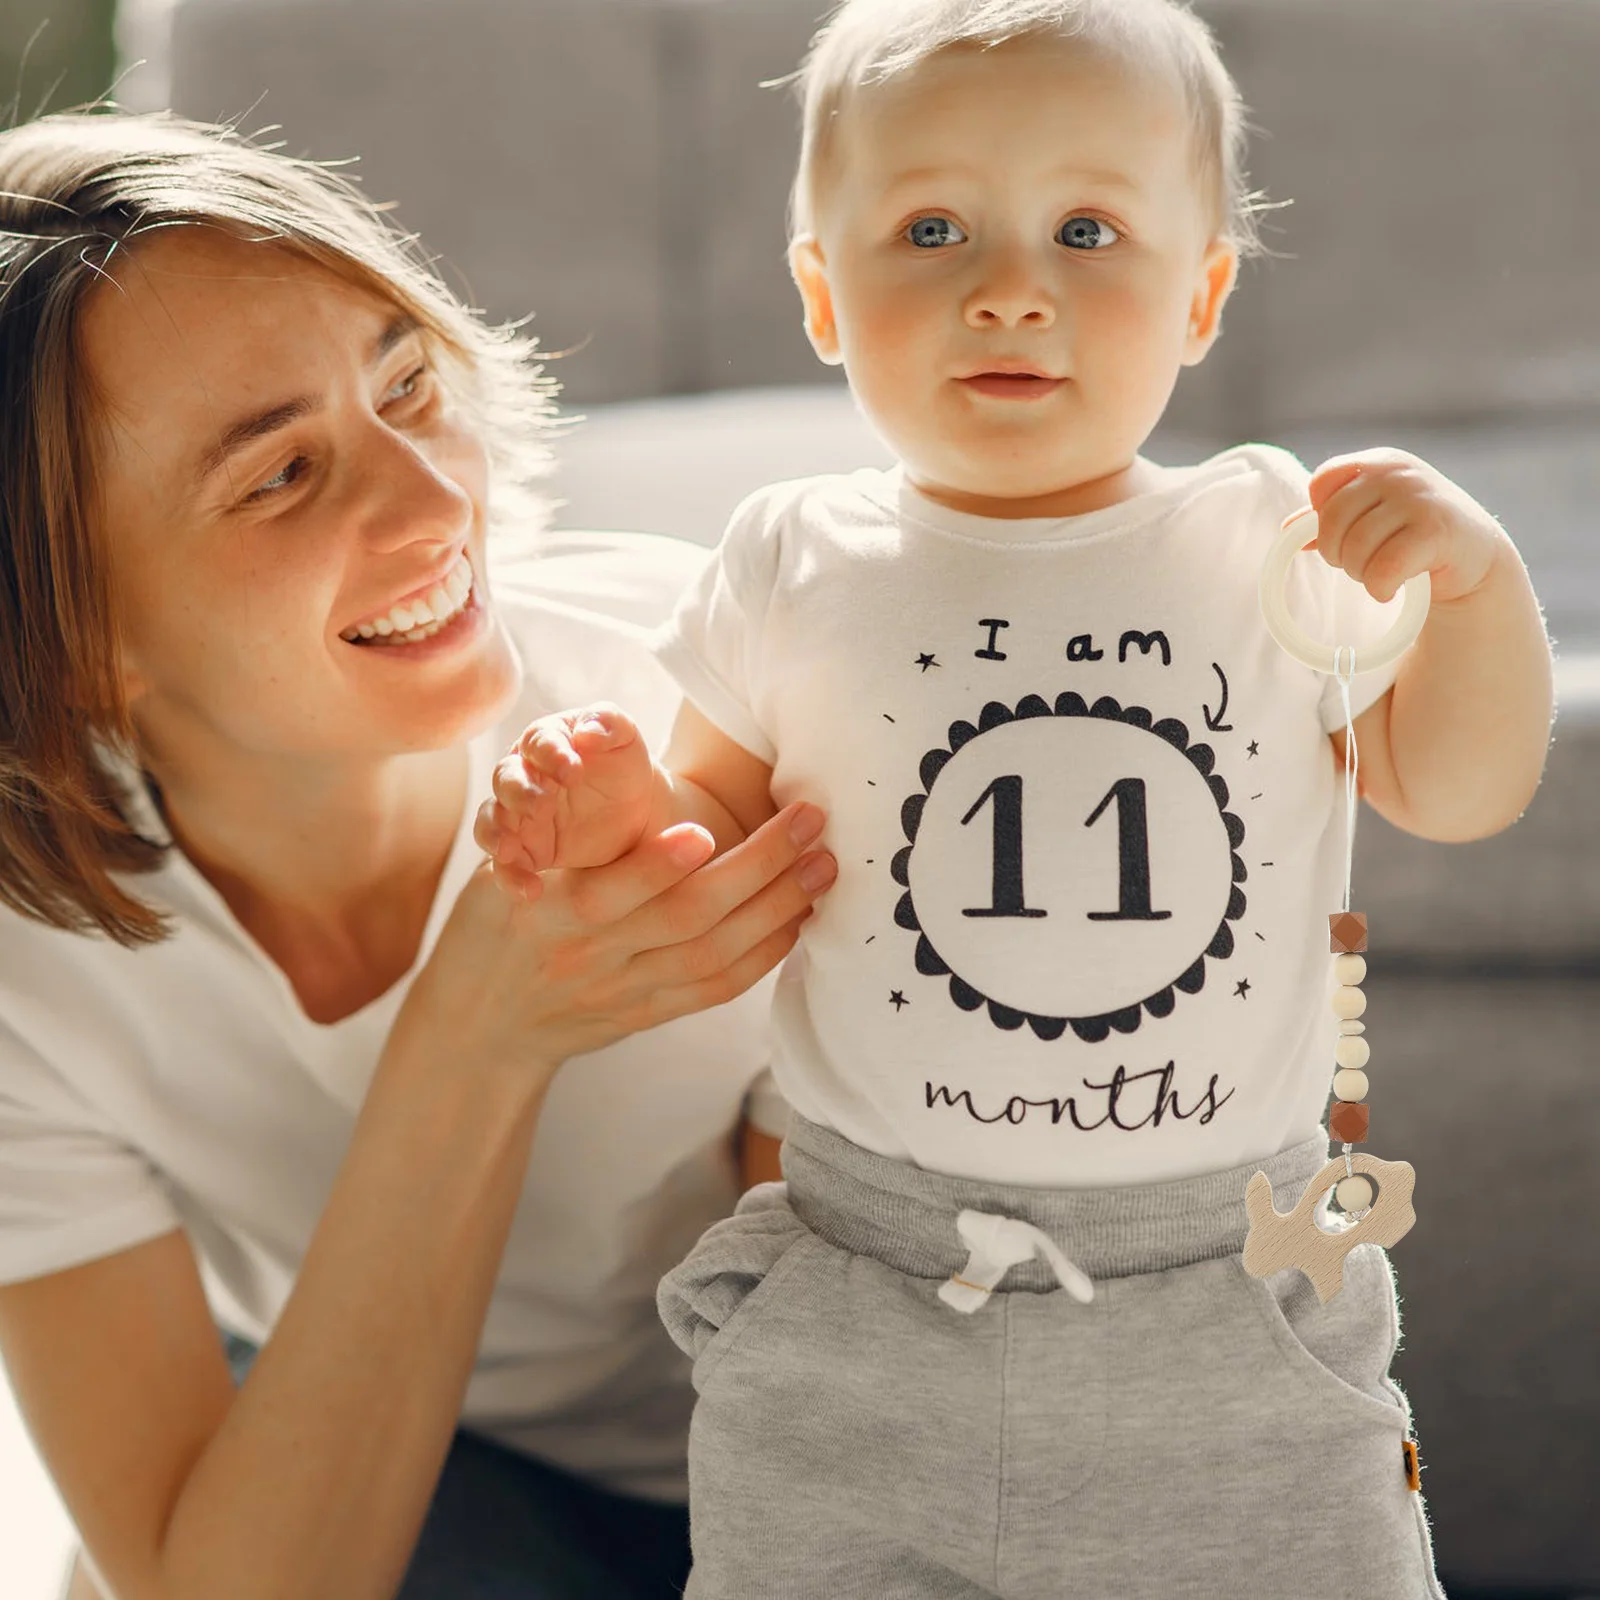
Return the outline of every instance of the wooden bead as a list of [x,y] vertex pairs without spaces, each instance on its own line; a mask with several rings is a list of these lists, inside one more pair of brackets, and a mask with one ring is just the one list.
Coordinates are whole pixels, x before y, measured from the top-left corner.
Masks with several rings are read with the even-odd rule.
[[1367,1000],[1363,990],[1353,986],[1342,986],[1335,989],[1332,996],[1332,1007],[1335,1015],[1342,1019],[1353,1019],[1361,1016],[1367,1006]]
[[[1358,1069],[1363,1068],[1368,1064],[1370,1057],[1370,1045],[1364,1038],[1357,1036],[1339,1038],[1335,1050],[1335,1059],[1339,1067]],[[1356,1097],[1341,1096],[1341,1098],[1360,1098]]]
[[1348,1102],[1364,1101],[1370,1087],[1365,1073],[1356,1068],[1346,1068],[1335,1072],[1332,1081],[1332,1092],[1339,1101]]
[[1344,954],[1337,956],[1333,964],[1334,976],[1340,984],[1353,985],[1362,983],[1367,971],[1367,963],[1362,956],[1354,954]]
[[1369,1108],[1367,1104],[1335,1101],[1330,1110],[1328,1124],[1331,1137],[1342,1144],[1356,1144],[1365,1142],[1369,1128]]
[[1368,947],[1367,919],[1364,913],[1342,912],[1329,915],[1330,935],[1330,948],[1336,954],[1349,952],[1354,953],[1365,952]]
[[1375,1187],[1370,1178],[1359,1172],[1339,1180],[1334,1189],[1334,1197],[1341,1209],[1347,1212],[1366,1210],[1370,1207],[1375,1196]]
[[1339,1033],[1343,1036],[1351,1036],[1363,1034],[1365,1030],[1365,1024],[1357,1019],[1341,1019],[1339,1026]]

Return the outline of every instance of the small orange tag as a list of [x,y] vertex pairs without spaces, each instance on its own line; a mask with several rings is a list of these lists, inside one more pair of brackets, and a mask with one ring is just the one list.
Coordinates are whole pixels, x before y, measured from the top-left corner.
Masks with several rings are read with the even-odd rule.
[[1420,1469],[1418,1449],[1414,1440],[1408,1438],[1403,1441],[1403,1450],[1407,1488],[1412,1491],[1420,1491]]

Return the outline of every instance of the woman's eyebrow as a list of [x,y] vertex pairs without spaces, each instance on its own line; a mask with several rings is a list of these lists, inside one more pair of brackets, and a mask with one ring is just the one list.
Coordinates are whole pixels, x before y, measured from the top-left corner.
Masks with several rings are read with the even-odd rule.
[[[298,396],[238,420],[227,427],[201,457],[195,477],[196,490],[239,449],[301,418],[318,412],[323,404],[321,396]],[[388,321],[374,343],[367,361],[369,367],[375,365],[421,325],[413,314],[401,312]]]

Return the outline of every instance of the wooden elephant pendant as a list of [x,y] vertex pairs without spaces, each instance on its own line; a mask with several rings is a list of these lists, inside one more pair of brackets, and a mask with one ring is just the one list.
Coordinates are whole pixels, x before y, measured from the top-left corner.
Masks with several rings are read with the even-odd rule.
[[1346,1174],[1345,1157],[1332,1158],[1310,1183],[1295,1208],[1284,1214],[1274,1207],[1270,1179],[1261,1171],[1250,1178],[1245,1198],[1249,1227],[1243,1251],[1243,1266],[1255,1277],[1265,1277],[1285,1267],[1297,1267],[1309,1278],[1324,1304],[1343,1287],[1344,1259],[1357,1244],[1371,1242],[1390,1247],[1409,1231],[1416,1219],[1412,1201],[1416,1173],[1408,1162],[1386,1162],[1370,1155],[1354,1154],[1350,1159],[1353,1172],[1370,1174],[1378,1191],[1371,1208],[1359,1221],[1334,1234],[1323,1231],[1316,1223],[1313,1211],[1324,1193]]

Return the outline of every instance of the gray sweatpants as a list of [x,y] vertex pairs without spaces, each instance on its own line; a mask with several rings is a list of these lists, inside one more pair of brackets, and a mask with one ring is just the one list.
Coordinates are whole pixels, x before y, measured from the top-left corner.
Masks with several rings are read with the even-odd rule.
[[[1328,1154],[1320,1139],[1239,1169],[1149,1186],[1064,1192],[965,1182],[876,1156],[796,1117],[784,1150],[785,1183],[755,1188],[660,1285],[659,1305],[670,1334],[695,1360],[696,1407],[689,1440],[694,1600],[1175,1600],[1441,1600],[1421,1496],[1407,1487],[1401,1442],[1410,1436],[1408,1402],[1387,1373],[1399,1334],[1393,1276],[1382,1248],[1362,1244],[1347,1257],[1344,1289],[1324,1307],[1298,1270],[1260,1281],[1243,1272],[1244,1187],[1258,1165],[1269,1173],[1279,1210],[1288,1210]],[[937,1289],[968,1260],[955,1220],[964,1208],[1019,1218],[1044,1230],[1095,1283],[1090,1304],[1071,1298],[1042,1260],[1012,1267],[992,1297],[970,1316],[942,1302]]]

